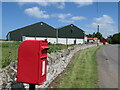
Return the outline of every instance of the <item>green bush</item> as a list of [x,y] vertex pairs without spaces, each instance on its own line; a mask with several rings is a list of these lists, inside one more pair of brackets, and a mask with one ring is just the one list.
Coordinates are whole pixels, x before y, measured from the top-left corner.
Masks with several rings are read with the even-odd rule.
[[117,33],[112,36],[111,34],[108,38],[107,36],[107,40],[108,40],[110,44],[120,44],[120,33]]

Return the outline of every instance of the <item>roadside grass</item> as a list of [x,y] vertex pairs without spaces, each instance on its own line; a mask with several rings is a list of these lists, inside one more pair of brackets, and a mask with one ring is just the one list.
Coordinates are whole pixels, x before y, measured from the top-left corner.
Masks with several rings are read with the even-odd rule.
[[73,60],[71,65],[67,68],[67,71],[63,77],[58,81],[54,87],[55,88],[99,88],[97,82],[98,84],[98,74],[97,67],[96,56],[96,52],[100,47],[100,46],[98,47],[94,47],[79,51],[75,56],[74,60]]
[[18,49],[17,49],[19,46],[20,42],[0,42],[2,45],[2,68],[3,68],[10,64],[11,61],[17,60],[17,55],[18,57],[17,53],[18,55]]
[[[0,42],[0,44],[3,44],[1,45],[0,46],[1,49],[2,47],[2,68],[3,68],[9,65],[11,61],[17,60],[18,56],[18,48],[21,42]],[[55,52],[58,50],[64,49],[67,48],[67,45],[58,44],[54,45],[56,44],[53,44],[49,45],[50,50],[49,48],[48,53]],[[73,45],[68,45],[68,47],[71,46]]]
[[69,45],[57,44],[51,44],[50,46],[49,44],[49,48],[48,53],[55,52],[59,50],[66,49],[68,48],[66,47],[74,46],[74,44]]

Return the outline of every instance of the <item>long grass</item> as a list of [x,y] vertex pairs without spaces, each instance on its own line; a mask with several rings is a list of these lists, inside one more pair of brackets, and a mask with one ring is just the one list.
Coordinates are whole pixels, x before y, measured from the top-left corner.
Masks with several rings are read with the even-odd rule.
[[0,43],[2,44],[2,68],[5,67],[10,64],[11,61],[17,60],[18,53],[18,49],[20,42],[4,42]]
[[76,54],[74,59],[72,63],[65,74],[64,77],[63,76],[55,86],[54,88],[98,88],[98,83],[97,85],[98,79],[97,63],[96,60],[96,51],[100,48],[98,47],[94,47],[80,51]]
[[[0,46],[1,49],[2,47],[2,68],[3,68],[9,65],[11,61],[17,60],[18,58],[18,48],[21,42],[0,42],[0,44],[3,44],[1,45]],[[48,53],[55,52],[58,50],[64,49],[68,47],[66,46],[68,45],[57,44],[52,44],[48,46],[50,47],[49,48]],[[73,45],[69,45],[68,46],[72,46]]]

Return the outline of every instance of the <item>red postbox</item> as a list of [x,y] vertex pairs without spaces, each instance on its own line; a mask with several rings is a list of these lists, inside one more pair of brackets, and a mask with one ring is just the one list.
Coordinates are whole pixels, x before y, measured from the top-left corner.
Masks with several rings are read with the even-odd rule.
[[45,40],[25,40],[27,41],[23,41],[20,45],[18,51],[18,62],[17,77],[17,82],[22,82],[26,83],[35,84],[39,85],[43,83],[46,79],[47,59],[47,58],[48,42]]

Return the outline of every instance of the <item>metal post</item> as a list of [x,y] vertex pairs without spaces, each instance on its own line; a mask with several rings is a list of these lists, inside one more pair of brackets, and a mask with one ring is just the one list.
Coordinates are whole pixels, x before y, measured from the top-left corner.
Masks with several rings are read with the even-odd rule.
[[35,84],[29,84],[29,90],[35,90]]
[[36,41],[36,37],[35,35],[35,39]]
[[58,44],[58,29],[55,30],[57,30],[56,33],[56,44]]
[[99,24],[97,27],[97,32],[99,32]]
[[66,43],[68,49],[68,38],[66,38]]
[[8,41],[10,41],[10,32],[8,36]]

